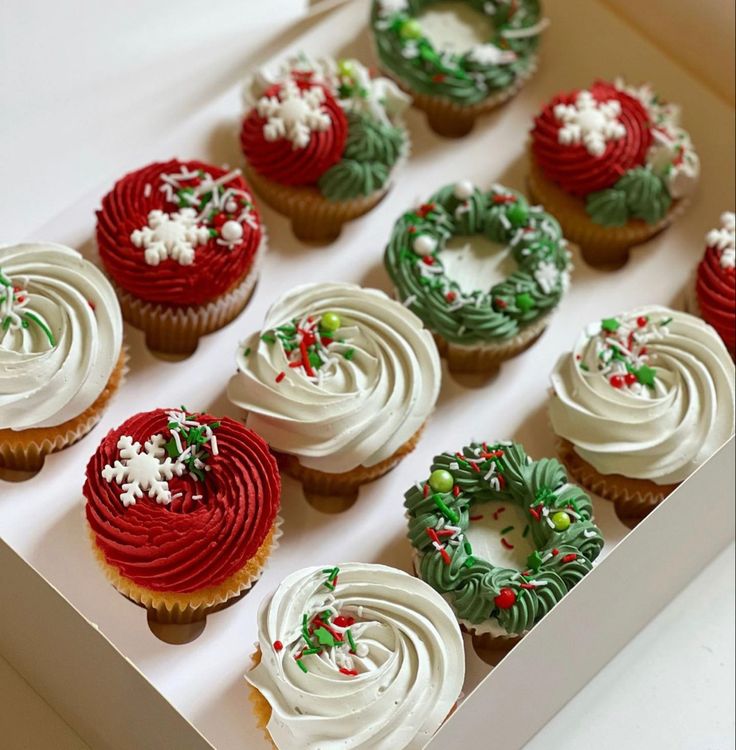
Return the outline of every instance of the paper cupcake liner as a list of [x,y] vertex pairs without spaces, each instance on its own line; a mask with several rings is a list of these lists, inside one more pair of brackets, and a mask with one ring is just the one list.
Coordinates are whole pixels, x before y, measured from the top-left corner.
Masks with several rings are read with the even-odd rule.
[[88,527],[93,553],[108,579],[119,593],[148,610],[157,622],[164,623],[184,624],[200,621],[230,600],[239,596],[252,587],[261,576],[268,558],[279,546],[278,541],[282,535],[283,518],[277,516],[272,527],[263,543],[252,558],[240,569],[220,584],[187,593],[165,592],[155,591],[135,583],[121,574],[116,567],[108,563],[102,550],[97,543],[94,532]]
[[579,456],[571,442],[563,438],[557,438],[557,451],[569,474],[577,483],[589,491],[605,499],[615,503],[618,515],[623,518],[642,519],[678,487],[679,483],[660,485],[650,480],[629,478],[619,474],[601,474],[590,464]]
[[326,243],[334,241],[341,232],[343,224],[367,213],[385,197],[391,185],[390,179],[384,187],[368,196],[359,197],[343,201],[331,201],[324,197],[315,187],[309,186],[294,187],[275,182],[261,175],[246,164],[244,171],[248,182],[258,194],[260,198],[277,211],[290,218],[293,232],[297,238],[305,242]]
[[439,334],[433,333],[440,355],[447,361],[450,372],[461,373],[493,372],[505,361],[519,354],[532,345],[537,338],[542,334],[548,325],[551,314],[550,312],[524,328],[515,336],[509,340],[497,343],[485,343],[471,346],[458,344],[448,341]]
[[27,429],[18,431],[7,429],[0,430],[0,467],[13,470],[35,472],[41,469],[47,455],[61,450],[77,442],[90,432],[100,419],[109,401],[122,385],[128,372],[128,348],[123,345],[117,362],[105,387],[94,403],[78,416],[57,426]]
[[146,346],[154,351],[172,354],[191,354],[197,347],[200,337],[221,328],[238,316],[247,304],[253,292],[267,246],[267,237],[264,229],[263,236],[246,276],[229,291],[206,304],[177,307],[144,301],[114,284],[125,321],[145,332]]
[[[251,703],[256,720],[256,725],[258,729],[262,731],[265,738],[276,750],[279,750],[273,741],[267,727],[272,715],[272,709],[270,704],[264,695],[256,688],[249,684],[249,700]],[[258,644],[255,651],[251,657],[253,662],[251,669],[259,665],[262,659],[262,652]]]
[[402,458],[414,450],[424,428],[423,424],[416,433],[388,458],[381,462],[372,466],[359,466],[349,471],[340,473],[329,473],[303,466],[297,456],[274,451],[282,470],[288,475],[302,483],[305,497],[312,506],[325,513],[339,513],[351,507],[357,499],[360,486],[381,477],[397,465]]
[[594,222],[586,212],[584,200],[566,193],[545,177],[534,159],[530,156],[530,168],[527,177],[528,192],[533,201],[540,204],[559,221],[565,236],[568,240],[580,246],[581,252],[587,263],[592,266],[621,266],[628,260],[630,248],[647,241],[669,226],[684,210],[688,204],[688,199],[681,199],[673,202],[667,214],[659,221],[651,225],[641,220],[631,220],[623,227],[605,227]]
[[492,95],[481,102],[469,105],[463,105],[446,98],[419,93],[412,90],[410,86],[401,80],[385,67],[381,66],[381,72],[395,81],[399,87],[412,97],[414,106],[425,113],[429,127],[439,135],[450,138],[460,138],[470,133],[479,117],[493,110],[515,96],[536,71],[539,60],[535,56],[526,71],[509,87]]

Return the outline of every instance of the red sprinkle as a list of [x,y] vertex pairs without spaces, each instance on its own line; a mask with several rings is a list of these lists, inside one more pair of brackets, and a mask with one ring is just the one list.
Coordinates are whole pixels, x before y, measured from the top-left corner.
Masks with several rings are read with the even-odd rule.
[[358,672],[354,670],[350,670],[343,667],[339,667],[339,672],[348,676],[357,676]]
[[354,618],[347,616],[339,615],[333,619],[333,624],[339,627],[348,627],[352,626],[355,622]]
[[502,588],[498,596],[495,597],[494,602],[498,609],[509,609],[516,603],[516,594],[511,588]]
[[503,299],[497,298],[493,300],[494,307],[495,306],[500,309],[505,309],[508,305]]
[[571,562],[576,560],[577,558],[577,554],[573,553],[571,553],[566,555],[562,558],[562,562],[565,563]]
[[482,515],[477,515],[473,516],[470,516],[469,519],[471,521],[478,521],[483,519],[485,517]]
[[458,497],[460,495],[461,491],[459,485],[454,485],[452,490],[453,494],[454,497]]
[[443,559],[444,563],[448,565],[451,564],[451,559],[449,555],[445,549],[443,548],[442,547],[439,551]]
[[446,293],[445,297],[448,302],[453,302],[456,298],[456,294],[454,291],[450,291]]
[[435,209],[435,206],[432,202],[427,204],[422,204],[416,212],[419,217],[424,218]]
[[538,521],[540,520],[540,511],[536,508],[530,507],[529,509],[530,515],[532,515],[535,520]]
[[273,644],[273,646],[276,651],[280,651],[284,648],[283,644],[280,640],[276,640]]
[[646,317],[644,316],[639,316],[636,321],[638,326],[640,327],[644,327],[646,326],[648,321]]
[[506,508],[507,507],[503,506],[499,508],[493,513],[493,519],[498,521],[498,517],[504,512],[505,512]]
[[551,553],[553,556],[557,556],[559,554],[559,550],[557,548],[553,548],[551,552]]
[[425,498],[428,497],[430,490],[430,488],[428,484],[425,484],[423,488],[423,495]]
[[410,225],[409,227],[408,225],[407,231],[411,234],[415,233],[417,231],[415,226],[414,225]]
[[627,385],[631,385],[637,381],[637,380],[636,376],[632,373],[626,373],[625,377],[624,375],[625,382]]
[[501,542],[503,546],[507,549],[514,549],[514,545],[513,545],[504,538],[501,538]]
[[94,311],[96,310],[96,306],[94,302],[92,300],[88,300],[88,304],[90,308]]
[[432,76],[432,81],[436,83],[441,83],[445,80],[446,76],[444,74],[440,73]]
[[434,264],[434,257],[430,255],[424,255],[426,256],[422,256],[422,260],[426,265],[430,266]]
[[516,202],[516,197],[510,194],[494,194],[491,201],[495,204],[507,204]]
[[276,377],[274,382],[279,383],[283,381],[286,376],[286,373],[282,371]]
[[443,529],[436,532],[438,537],[446,537],[451,536],[455,533],[453,530],[449,529]]
[[520,586],[523,589],[532,590],[536,588],[537,587],[533,584],[527,583],[521,583]]

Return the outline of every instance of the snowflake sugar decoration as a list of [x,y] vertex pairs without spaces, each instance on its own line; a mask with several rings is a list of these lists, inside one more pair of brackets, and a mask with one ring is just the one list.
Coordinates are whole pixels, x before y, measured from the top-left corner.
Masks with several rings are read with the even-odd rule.
[[300,88],[294,80],[285,81],[275,96],[264,97],[259,100],[256,108],[259,115],[267,120],[263,127],[263,133],[266,141],[275,141],[284,138],[288,139],[295,149],[304,148],[309,144],[312,132],[322,132],[330,129],[331,121],[328,113],[321,108],[325,98],[324,90],[320,87]]
[[379,0],[378,6],[380,15],[383,17],[391,16],[398,13],[403,12],[408,10],[408,4],[407,0]]
[[561,280],[561,274],[555,263],[548,261],[541,261],[534,272],[534,277],[537,283],[544,294],[550,294]]
[[517,55],[511,50],[503,50],[491,43],[487,43],[474,46],[467,54],[467,58],[473,62],[484,66],[508,64],[513,62],[517,59]]
[[716,248],[719,254],[720,266],[725,269],[734,269],[736,262],[736,214],[732,212],[724,212],[721,216],[721,227],[711,230],[706,236],[706,240],[708,247]]
[[605,151],[607,142],[625,137],[626,129],[619,119],[621,112],[621,104],[616,98],[601,103],[595,99],[590,91],[582,90],[577,96],[574,104],[557,104],[554,109],[554,116],[563,124],[558,133],[558,141],[564,145],[583,144],[591,156],[600,157]]
[[145,249],[145,260],[147,264],[155,266],[170,257],[176,260],[182,265],[191,265],[194,260],[196,247],[207,242],[209,238],[209,230],[197,222],[197,212],[192,208],[182,208],[179,212],[169,213],[159,210],[152,210],[148,215],[148,225],[131,233],[131,241],[137,247]]
[[107,464],[102,471],[102,476],[108,483],[114,481],[124,489],[119,498],[125,507],[133,505],[145,492],[159,504],[168,505],[172,498],[167,482],[174,476],[181,476],[185,469],[184,464],[172,461],[171,457],[164,458],[166,451],[165,447],[166,441],[162,435],[157,434],[144,444],[145,452],[141,453],[141,445],[129,436],[122,435],[117,444],[120,458],[111,465]]

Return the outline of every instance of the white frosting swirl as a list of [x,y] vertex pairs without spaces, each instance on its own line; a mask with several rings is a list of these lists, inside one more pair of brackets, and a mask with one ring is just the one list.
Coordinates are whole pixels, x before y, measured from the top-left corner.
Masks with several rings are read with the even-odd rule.
[[648,306],[624,314],[614,319],[593,324],[580,337],[572,353],[566,353],[559,360],[551,376],[554,394],[550,402],[550,418],[555,432],[572,443],[577,453],[602,474],[620,474],[630,478],[648,479],[658,484],[669,484],[683,481],[734,433],[734,365],[724,345],[713,328],[694,316],[659,306]]
[[246,423],[277,450],[298,456],[301,464],[329,473],[346,472],[360,465],[372,466],[388,458],[418,431],[436,404],[441,378],[440,361],[434,341],[417,316],[382,292],[345,283],[324,283],[298,286],[275,303],[266,316],[263,332],[270,338],[277,327],[331,313],[338,315],[342,326],[330,336],[335,340],[326,348],[327,361],[310,378],[302,367],[293,367],[281,338],[264,341],[258,333],[251,336],[237,355],[239,373],[231,379],[228,390],[229,399],[249,412]]
[[122,344],[122,317],[114,291],[102,272],[71,248],[51,243],[27,243],[0,247],[0,344],[0,428],[18,430],[59,425],[82,414],[102,393],[118,360]]
[[[271,599],[264,600],[259,613],[259,643],[263,657],[259,665],[246,674],[246,679],[266,697],[273,711],[267,728],[279,750],[421,750],[451,711],[461,692],[465,666],[462,636],[450,606],[428,584],[401,571],[381,565],[350,563],[341,566],[334,592],[324,585],[329,576],[321,567],[298,570],[283,581]],[[300,656],[305,672],[296,661],[307,645],[302,634],[305,613],[308,622],[325,611],[357,620],[350,628],[355,647],[352,655],[345,635],[338,647],[323,647],[321,653]],[[349,670],[357,674],[340,673],[339,666],[346,657]]]

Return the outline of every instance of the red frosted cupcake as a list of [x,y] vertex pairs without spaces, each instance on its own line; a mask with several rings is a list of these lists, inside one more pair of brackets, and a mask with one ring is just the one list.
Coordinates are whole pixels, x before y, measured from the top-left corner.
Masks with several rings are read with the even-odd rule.
[[698,267],[695,288],[698,311],[702,318],[716,329],[726,345],[732,357],[736,357],[736,276],[734,268],[736,257],[736,213],[726,212],[721,215],[721,227],[710,231],[706,236],[706,251]]
[[558,219],[567,238],[580,245],[586,260],[593,265],[619,265],[627,259],[629,248],[650,238],[670,223],[696,185],[699,172],[699,162],[688,133],[679,126],[679,109],[661,100],[649,86],[632,87],[619,80],[614,83],[596,81],[587,89],[560,93],[547,103],[536,118],[531,134],[530,152],[529,193]]
[[248,589],[258,578],[279,536],[280,479],[276,463],[263,439],[233,419],[160,409],[135,415],[106,436],[88,463],[83,493],[93,550],[107,577],[119,592],[153,612],[159,621],[185,622],[203,618],[209,611]]
[[380,201],[389,189],[395,169],[408,152],[408,136],[400,116],[410,99],[386,78],[374,78],[358,60],[312,60],[302,54],[285,62],[275,73],[261,72],[249,79],[245,94],[247,109],[240,136],[242,150],[246,158],[248,179],[262,198],[277,210],[291,219],[293,231],[300,239],[321,242],[333,240],[339,235],[343,224],[367,212]]
[[238,169],[229,171],[201,162],[172,160],[153,164],[124,176],[103,199],[101,208],[97,213],[97,241],[101,260],[116,289],[125,320],[145,332],[148,348],[169,353],[191,353],[196,347],[200,336],[221,328],[240,313],[250,297],[256,281],[260,258],[265,250],[265,233],[249,189]]

